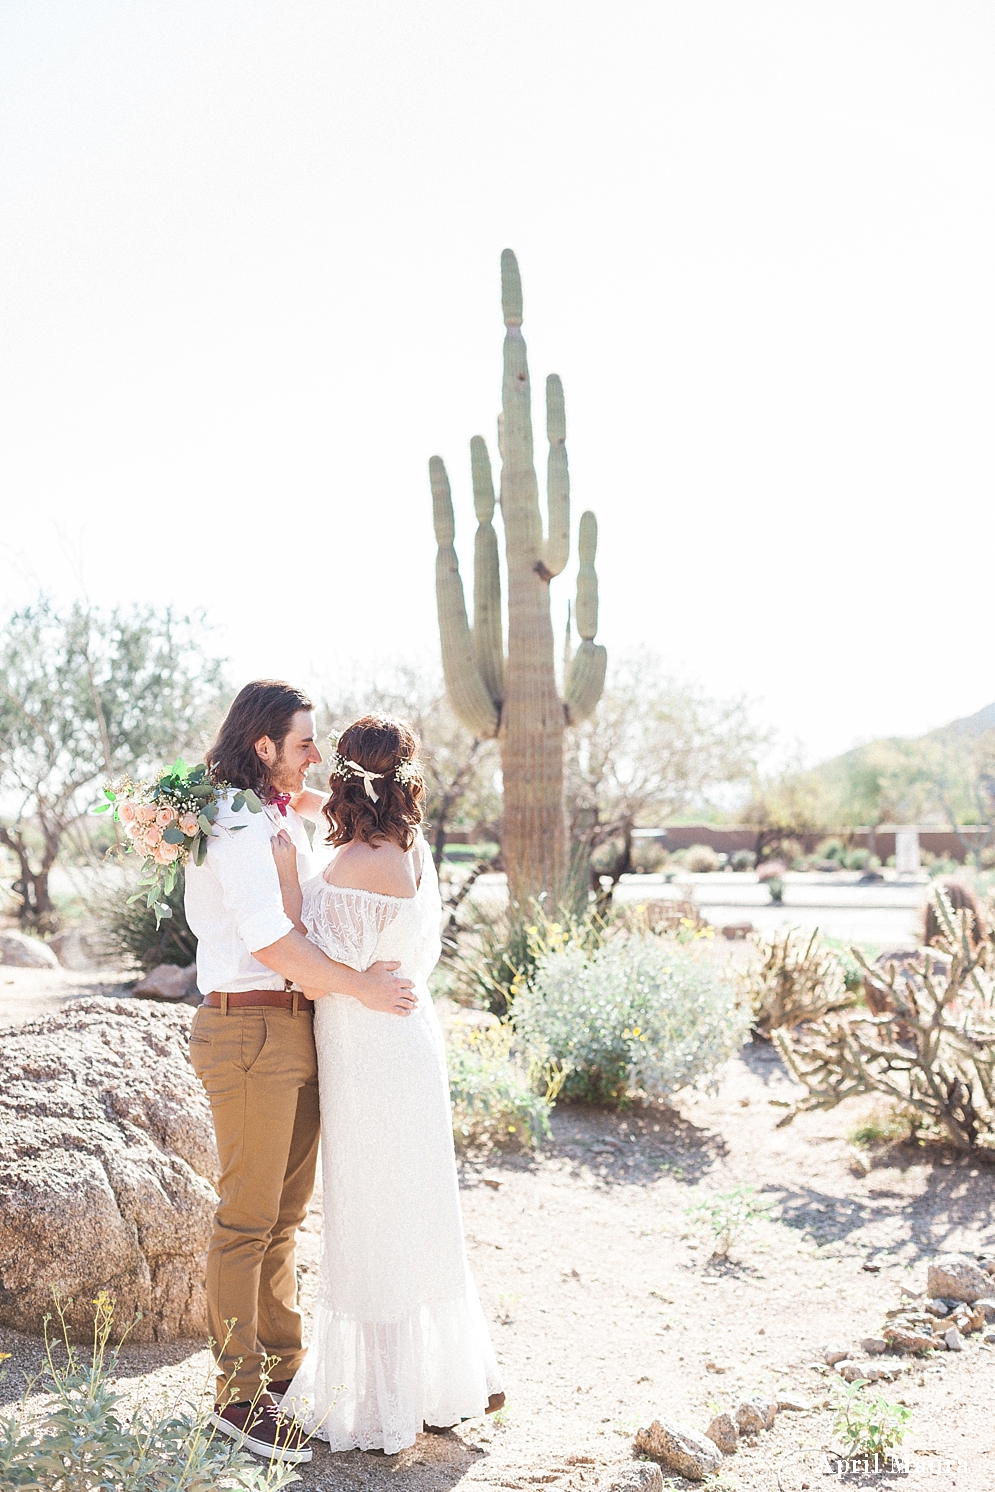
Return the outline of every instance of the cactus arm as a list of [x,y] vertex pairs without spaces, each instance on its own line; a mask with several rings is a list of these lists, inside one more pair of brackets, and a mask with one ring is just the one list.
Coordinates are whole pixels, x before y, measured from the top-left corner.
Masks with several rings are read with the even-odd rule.
[[577,724],[592,715],[603,693],[607,662],[607,650],[594,642],[598,625],[598,584],[595,563],[597,544],[597,521],[593,512],[587,511],[581,516],[578,546],[580,563],[578,575],[575,621],[582,641],[572,661],[564,690],[564,701],[568,724]]
[[455,712],[464,725],[477,737],[493,737],[498,733],[499,713],[480,675],[466,613],[463,589],[455,547],[455,525],[449,481],[442,458],[435,456],[429,462],[435,532],[438,546],[436,569],[436,595],[444,676],[448,694]]
[[506,331],[503,353],[502,418],[500,430],[500,450],[502,458],[501,502],[510,566],[519,561],[533,568],[542,561],[543,537],[535,471],[531,408],[531,389],[527,361],[527,350],[521,328],[523,310],[521,281],[517,261],[512,251],[504,249],[501,259],[503,308]]
[[552,578],[562,572],[569,556],[570,534],[570,513],[569,474],[566,447],[565,411],[562,384],[558,375],[550,374],[546,384],[548,455],[547,476],[548,536],[543,546],[542,563],[546,576]]
[[478,670],[494,705],[500,710],[504,692],[504,660],[501,603],[501,587],[497,536],[492,522],[495,503],[494,489],[487,447],[483,437],[476,436],[471,439],[471,461],[475,510],[478,521],[475,543],[474,570],[474,613],[473,642]]

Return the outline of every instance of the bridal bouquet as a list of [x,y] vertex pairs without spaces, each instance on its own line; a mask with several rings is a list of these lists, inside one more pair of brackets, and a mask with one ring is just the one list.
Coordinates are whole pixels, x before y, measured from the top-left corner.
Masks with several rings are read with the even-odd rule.
[[[104,787],[105,802],[94,810],[95,814],[113,811],[113,818],[121,823],[129,842],[127,849],[140,855],[144,861],[139,890],[128,902],[134,902],[145,896],[147,906],[155,910],[156,925],[173,914],[166,899],[174,888],[179,868],[192,859],[197,866],[204,862],[221,800],[231,790],[230,785],[211,783],[204,763],[189,767],[180,758],[154,781],[134,783],[127,777],[116,787]],[[230,805],[236,814],[245,806],[252,813],[262,812],[262,802],[251,789],[236,791]],[[230,833],[246,826],[232,825]]]

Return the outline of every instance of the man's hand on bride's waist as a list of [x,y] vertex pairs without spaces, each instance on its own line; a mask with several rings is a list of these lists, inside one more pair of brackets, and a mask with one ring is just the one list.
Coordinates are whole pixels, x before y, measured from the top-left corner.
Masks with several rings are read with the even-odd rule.
[[401,967],[399,961],[387,962],[381,961],[371,965],[362,976],[363,988],[356,991],[356,998],[369,1009],[401,1016],[409,1016],[418,1007],[418,997],[414,993],[413,981],[394,972]]

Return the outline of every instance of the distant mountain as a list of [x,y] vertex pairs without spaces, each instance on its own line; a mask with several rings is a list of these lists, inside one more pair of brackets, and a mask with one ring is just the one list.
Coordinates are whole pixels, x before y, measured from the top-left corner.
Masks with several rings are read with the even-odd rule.
[[995,728],[995,701],[972,715],[955,720],[926,734],[930,737],[957,735],[961,736],[976,737]]

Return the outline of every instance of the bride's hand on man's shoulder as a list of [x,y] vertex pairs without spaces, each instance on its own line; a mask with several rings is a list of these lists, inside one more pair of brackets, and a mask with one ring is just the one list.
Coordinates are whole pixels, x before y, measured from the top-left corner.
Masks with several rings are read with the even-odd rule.
[[281,829],[279,833],[271,838],[271,847],[281,881],[286,880],[292,882],[298,879],[297,856],[297,849],[286,830]]

